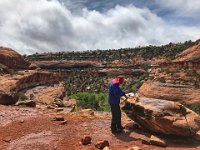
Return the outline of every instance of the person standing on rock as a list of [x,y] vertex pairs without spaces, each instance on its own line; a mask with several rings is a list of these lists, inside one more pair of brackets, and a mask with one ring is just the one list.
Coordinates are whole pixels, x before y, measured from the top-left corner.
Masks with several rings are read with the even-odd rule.
[[120,97],[125,96],[127,98],[125,94],[126,93],[122,91],[119,86],[121,84],[124,82],[124,77],[120,76],[119,76],[115,78],[114,78],[109,85],[109,90],[108,101],[111,108],[112,117],[111,124],[111,129],[112,133],[121,133],[123,129],[122,125],[121,124],[121,118],[120,101]]

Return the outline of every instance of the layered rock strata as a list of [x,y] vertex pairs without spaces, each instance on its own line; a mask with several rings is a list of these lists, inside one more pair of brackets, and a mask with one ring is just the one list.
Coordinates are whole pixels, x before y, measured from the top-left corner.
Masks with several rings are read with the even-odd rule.
[[157,133],[170,134],[174,135],[187,136],[195,135],[200,129],[200,118],[198,114],[187,108],[183,108],[173,102],[164,100],[148,98],[144,97],[140,97],[137,101],[133,98],[129,98],[128,100],[123,102],[122,108],[127,115],[129,117],[140,125],[144,128]]

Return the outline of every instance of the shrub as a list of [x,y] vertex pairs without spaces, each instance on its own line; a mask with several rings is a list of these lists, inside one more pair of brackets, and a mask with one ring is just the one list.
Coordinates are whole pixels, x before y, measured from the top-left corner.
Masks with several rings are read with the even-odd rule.
[[200,104],[193,104],[189,105],[185,103],[182,103],[183,105],[195,112],[200,115]]
[[157,80],[162,83],[166,83],[165,78],[163,77],[159,78]]
[[33,100],[35,96],[33,95],[35,94],[30,94],[30,100]]
[[138,89],[135,85],[132,85],[131,89],[133,93],[137,93]]
[[19,100],[23,101],[28,100],[28,98],[23,92],[19,92],[18,94],[17,92],[17,96]]
[[78,103],[77,104],[79,108],[84,109],[90,108],[95,110],[102,111],[108,111],[109,109],[107,100],[108,94],[104,93],[97,93],[99,94],[95,93],[83,92],[81,92],[74,94],[68,97],[78,100]]
[[64,107],[65,106],[62,100],[57,98],[53,99],[54,100],[50,103],[53,104],[54,104],[58,106],[59,107]]

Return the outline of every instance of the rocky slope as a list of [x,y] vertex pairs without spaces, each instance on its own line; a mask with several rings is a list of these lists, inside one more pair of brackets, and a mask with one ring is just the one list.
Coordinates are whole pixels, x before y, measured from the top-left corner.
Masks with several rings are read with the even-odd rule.
[[199,62],[200,60],[200,42],[196,43],[193,47],[191,47],[185,50],[176,56],[178,58],[172,62]]
[[200,104],[200,89],[195,88],[191,86],[183,85],[177,85],[164,83],[149,81],[147,82],[145,82],[139,90],[139,94],[146,97],[153,98],[162,99],[172,101],[176,101],[183,102],[187,104]]
[[190,105],[193,104],[200,104],[200,71],[200,67],[198,62],[200,61],[200,42],[198,42],[193,46],[187,49],[176,56],[176,59],[170,62],[167,62],[160,64],[156,67],[152,69],[150,76],[150,80],[143,84],[141,88],[139,90],[139,94],[150,98],[156,98],[168,100],[173,101],[177,101],[185,103]]
[[8,68],[15,69],[27,69],[30,64],[27,60],[26,62],[23,57],[15,51],[9,48],[0,47],[0,64],[2,64],[8,67]]

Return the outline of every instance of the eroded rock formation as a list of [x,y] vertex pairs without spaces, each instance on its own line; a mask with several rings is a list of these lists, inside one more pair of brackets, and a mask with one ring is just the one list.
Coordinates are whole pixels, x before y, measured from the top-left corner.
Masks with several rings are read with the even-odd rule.
[[13,50],[9,48],[0,47],[0,64],[2,64],[8,67],[8,68],[17,69],[27,69],[30,64],[27,60],[26,62],[23,57],[19,54]]
[[54,84],[50,86],[51,85],[45,86],[38,86],[31,89],[27,90],[25,94],[28,95],[32,95],[32,100],[36,100],[34,101],[43,103],[47,104],[51,104],[54,100],[55,103],[55,99],[58,103],[59,102],[61,101],[61,104],[59,105],[64,105],[62,101],[62,99],[63,99],[65,95],[64,94],[65,92],[64,83],[60,83],[58,84]]
[[184,107],[185,112],[182,111],[180,106],[173,102],[164,100],[156,99],[142,97],[136,102],[134,98],[130,98],[126,101],[123,102],[122,108],[127,115],[129,117],[140,125],[144,128],[157,133],[169,134],[185,136],[195,135],[200,129],[200,119],[199,115],[192,111]]
[[17,93],[22,90],[26,90],[27,89],[35,86],[49,84],[58,83],[60,79],[62,79],[59,75],[55,73],[51,73],[46,71],[30,71],[28,72],[20,72],[20,73],[13,76],[7,75],[0,76],[0,104],[7,105],[16,103],[17,99]]
[[143,84],[139,90],[139,95],[151,98],[163,99],[172,101],[176,101],[183,102],[189,104],[200,104],[200,90],[199,88],[195,88],[191,86],[183,85],[178,85],[162,83],[158,82],[148,81]]

